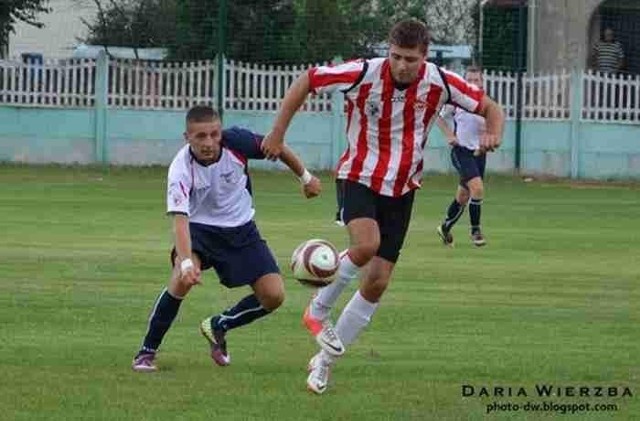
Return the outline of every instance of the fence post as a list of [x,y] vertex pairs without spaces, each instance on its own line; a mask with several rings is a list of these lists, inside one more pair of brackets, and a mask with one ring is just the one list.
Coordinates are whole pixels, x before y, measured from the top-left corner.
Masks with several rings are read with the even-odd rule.
[[107,143],[107,112],[108,90],[108,74],[109,68],[107,55],[105,51],[100,51],[96,62],[95,91],[95,104],[94,108],[95,116],[95,161],[104,165],[108,164]]
[[571,178],[574,179],[578,178],[580,174],[580,164],[579,156],[580,152],[579,139],[579,132],[581,117],[583,100],[582,71],[577,68],[573,68],[571,75],[571,82],[570,86],[571,92],[570,117],[571,124],[570,139]]
[[[344,148],[345,137],[344,116],[344,95],[340,92],[334,92],[331,96],[331,154],[330,154],[332,161],[330,164],[328,169],[334,169]],[[341,57],[337,56],[331,61],[334,65],[342,63],[343,61]]]
[[224,54],[218,53],[215,58],[216,65],[215,78],[216,83],[215,86],[215,96],[216,100],[215,105],[222,121],[224,113],[225,95],[225,59],[226,61]]

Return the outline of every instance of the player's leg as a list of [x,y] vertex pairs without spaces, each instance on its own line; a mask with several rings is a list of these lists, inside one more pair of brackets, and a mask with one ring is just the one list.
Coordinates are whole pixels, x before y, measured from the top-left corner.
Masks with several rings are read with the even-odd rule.
[[[179,310],[181,304],[192,286],[181,282],[179,264],[177,264],[177,256],[173,250],[171,256],[173,267],[171,278],[168,287],[163,290],[157,298],[150,315],[146,334],[141,347],[134,359],[132,367],[135,371],[145,372],[154,371],[157,369],[154,363],[156,353],[160,346],[164,337],[169,329]],[[192,256],[192,261],[196,267],[201,268],[202,266],[201,260],[195,252]]]
[[375,257],[371,259],[363,273],[361,284],[359,290],[355,292],[352,298],[346,306],[336,324],[336,331],[345,346],[349,346],[369,322],[376,308],[390,281],[393,269],[399,257],[409,225],[415,192],[411,192],[400,198],[380,198],[378,208],[378,220],[380,228],[381,242]]
[[[344,308],[336,324],[335,331],[345,347],[353,343],[370,322],[380,300],[390,281],[394,266],[398,259],[408,228],[413,204],[414,192],[410,192],[401,198],[379,198],[377,205],[377,220],[380,228],[381,242],[375,257],[370,260],[363,272],[361,285]],[[307,379],[307,386],[309,390],[319,394],[325,392],[328,382],[330,369],[336,360],[336,356],[322,350],[312,358],[309,364],[309,375]]]
[[[361,285],[344,308],[336,324],[335,332],[341,340],[344,347],[348,347],[368,325],[378,306],[380,298],[388,284],[395,264],[375,255],[363,271]],[[331,369],[339,357],[323,349],[312,357],[308,366],[307,388],[317,394],[321,394],[327,389]]]
[[455,197],[449,205],[446,212],[445,218],[441,224],[437,227],[437,232],[444,245],[453,246],[454,240],[451,230],[455,224],[460,218],[464,212],[469,197],[466,184],[464,180],[466,176],[466,169],[468,165],[467,161],[469,158],[465,148],[458,146],[454,146],[451,151],[451,160],[460,177],[460,183],[457,189]]
[[304,314],[303,319],[304,324],[322,348],[335,355],[339,355],[344,352],[344,348],[332,328],[328,318],[331,309],[339,296],[349,283],[358,275],[360,268],[367,264],[378,250],[380,243],[380,234],[378,225],[375,219],[376,194],[365,186],[351,181],[344,181],[343,187],[344,191],[342,213],[343,221],[347,224],[347,228],[350,238],[350,247],[341,253],[340,263],[335,281],[328,286],[318,290]]
[[[217,257],[212,262],[222,284],[230,288],[246,285],[252,286],[253,292],[219,314],[209,317],[202,321],[200,328],[202,333],[209,342],[211,347],[211,356],[216,364],[223,366],[230,364],[230,358],[227,348],[226,334],[231,330],[248,324],[270,313],[279,307],[284,300],[284,284],[274,257],[264,241],[262,240],[255,224],[251,222],[228,233],[232,248],[217,251]],[[234,244],[239,239],[247,243]]]
[[467,184],[470,193],[469,208],[471,231],[471,238],[474,245],[478,246],[483,246],[486,244],[486,240],[482,232],[481,225],[481,211],[484,195],[484,187],[483,178],[486,161],[486,155],[482,155],[475,158],[474,162],[476,170],[476,176],[468,180]]

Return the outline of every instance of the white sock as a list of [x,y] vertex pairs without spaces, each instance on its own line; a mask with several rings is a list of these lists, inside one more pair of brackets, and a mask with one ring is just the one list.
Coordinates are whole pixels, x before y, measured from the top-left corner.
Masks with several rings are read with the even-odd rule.
[[318,290],[316,295],[311,302],[310,312],[313,317],[318,319],[323,320],[327,317],[331,309],[339,296],[349,283],[358,275],[360,268],[352,262],[347,250],[341,254],[340,262],[335,281],[329,285]]
[[364,298],[358,289],[345,307],[336,324],[335,330],[338,336],[346,347],[353,343],[358,336],[366,326],[370,323],[372,315],[374,314],[378,306],[378,303],[371,303]]

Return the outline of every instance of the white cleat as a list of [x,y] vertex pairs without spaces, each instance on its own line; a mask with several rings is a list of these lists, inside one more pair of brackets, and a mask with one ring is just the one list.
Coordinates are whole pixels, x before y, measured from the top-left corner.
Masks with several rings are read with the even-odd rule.
[[331,366],[328,362],[321,358],[320,353],[317,353],[310,361],[308,367],[309,374],[307,380],[307,389],[316,394],[322,394],[326,389],[328,384]]
[[341,356],[345,351],[345,347],[328,319],[324,320],[316,319],[311,315],[309,306],[308,305],[303,316],[303,323],[307,329],[314,337],[319,346],[331,355],[336,356]]

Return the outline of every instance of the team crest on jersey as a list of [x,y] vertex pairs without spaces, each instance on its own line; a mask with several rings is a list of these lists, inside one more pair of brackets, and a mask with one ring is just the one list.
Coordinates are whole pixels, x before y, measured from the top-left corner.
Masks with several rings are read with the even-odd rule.
[[226,183],[231,183],[233,180],[233,171],[231,171],[229,172],[220,174],[221,178],[223,178]]
[[380,113],[380,109],[379,104],[373,101],[367,101],[365,104],[365,111],[368,116],[373,117],[378,117]]

